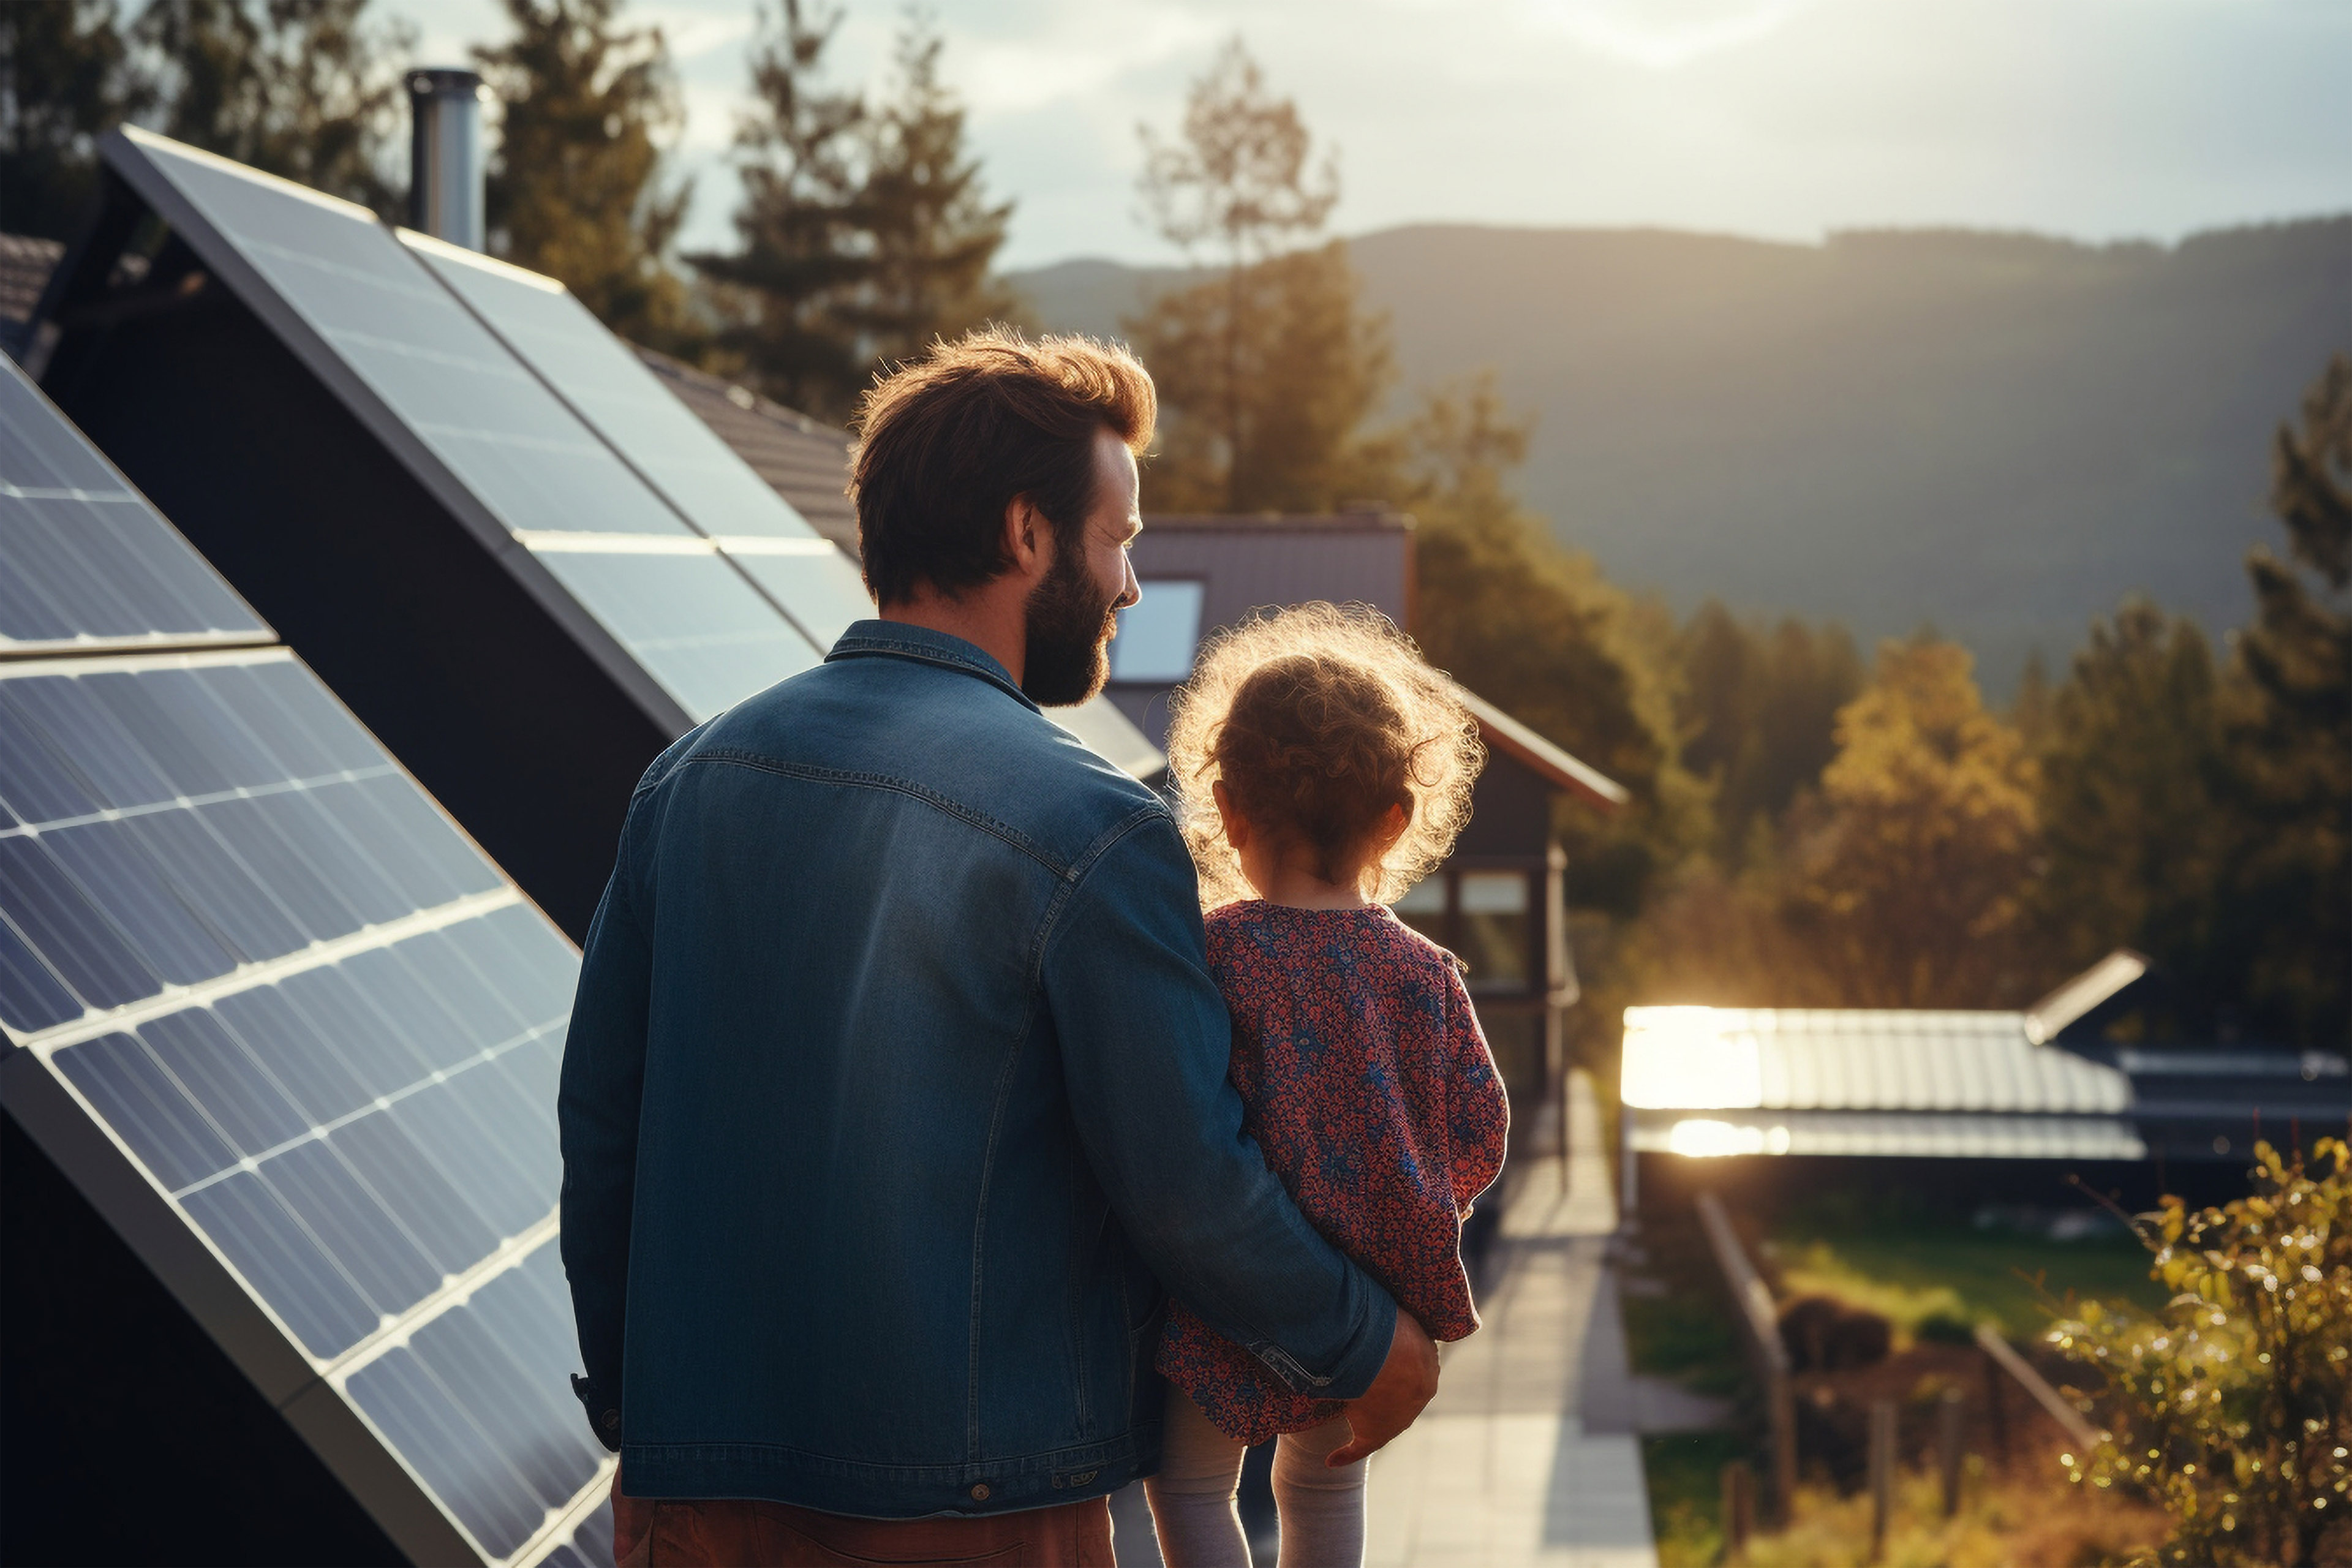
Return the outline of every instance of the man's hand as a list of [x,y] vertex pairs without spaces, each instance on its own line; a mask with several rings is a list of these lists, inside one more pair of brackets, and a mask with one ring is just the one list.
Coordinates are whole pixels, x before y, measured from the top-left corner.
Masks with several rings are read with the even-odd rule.
[[1356,1463],[1384,1446],[1412,1424],[1438,1390],[1439,1372],[1437,1347],[1418,1321],[1400,1308],[1391,1345],[1381,1372],[1363,1395],[1347,1404],[1345,1411],[1351,1439],[1328,1456],[1327,1464],[1335,1468]]

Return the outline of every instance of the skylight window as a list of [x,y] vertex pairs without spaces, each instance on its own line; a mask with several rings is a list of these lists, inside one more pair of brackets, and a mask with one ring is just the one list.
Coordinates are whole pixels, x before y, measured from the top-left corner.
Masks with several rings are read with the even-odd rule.
[[1142,582],[1138,603],[1119,613],[1118,635],[1111,647],[1111,679],[1122,682],[1180,682],[1190,677],[1200,636],[1204,586],[1198,580]]

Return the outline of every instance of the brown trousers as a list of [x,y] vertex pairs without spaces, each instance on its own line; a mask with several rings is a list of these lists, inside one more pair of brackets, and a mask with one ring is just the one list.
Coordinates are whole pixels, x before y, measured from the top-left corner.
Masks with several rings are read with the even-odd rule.
[[613,1492],[616,1568],[797,1568],[801,1565],[846,1565],[856,1568],[985,1564],[1013,1568],[1114,1568],[1107,1499],[995,1515],[885,1521],[840,1516],[774,1502],[740,1500],[686,1500],[634,1499]]

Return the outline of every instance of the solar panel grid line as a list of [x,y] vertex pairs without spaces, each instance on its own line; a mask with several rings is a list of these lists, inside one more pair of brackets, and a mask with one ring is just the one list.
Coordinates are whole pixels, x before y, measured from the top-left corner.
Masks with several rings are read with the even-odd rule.
[[[863,596],[863,585],[844,558],[624,347],[557,283],[406,230],[399,230],[400,240],[425,258],[425,269],[589,429],[600,433],[616,457],[695,533],[708,539],[745,539],[743,534],[717,527],[709,509],[725,508],[731,521],[766,521],[768,532],[748,537],[757,544],[782,543],[807,548],[755,550],[759,556],[791,556],[809,562],[808,573],[789,578],[756,569],[720,543],[719,554],[821,656],[850,622],[871,612],[870,600],[845,605],[845,599]],[[638,447],[633,419],[583,405],[588,385],[608,390],[617,384],[635,388],[635,414],[664,422],[664,452],[702,450],[702,468],[734,482],[731,494],[679,494],[680,472],[652,472],[652,453]],[[510,313],[495,311],[482,294],[485,279],[496,279],[522,290],[521,300],[571,318],[556,330],[568,331],[575,359],[583,351],[604,361],[588,374],[562,375],[551,364],[545,341],[524,341]]]
[[[237,1163],[169,1190],[169,1195],[179,1201],[241,1170],[248,1171],[306,1142],[331,1140],[333,1134],[453,1079],[468,1069],[496,1061],[499,1057],[533,1040],[539,1031],[527,1029],[499,1047],[488,1047],[455,1067],[436,1068],[420,1079],[372,1099],[352,1109],[331,1118],[307,1122],[299,1132],[244,1154]],[[164,1016],[178,1018],[189,1010]]]
[[25,1034],[0,1022],[0,1036],[14,1045],[50,1053],[195,1006],[208,1005],[223,999],[330,965],[391,942],[457,924],[505,909],[527,906],[520,891],[509,885],[490,893],[473,894],[329,941],[319,942],[278,958],[245,966],[198,984],[172,988],[110,1010],[94,1010],[68,1023]]
[[[698,721],[542,564],[515,542],[509,528],[460,475],[421,437],[245,255],[228,238],[165,174],[156,159],[177,157],[247,181],[257,177],[239,164],[134,127],[120,127],[100,140],[104,160],[202,259],[390,453],[426,491],[509,572],[539,607],[563,627],[598,666],[641,710],[673,734],[682,734]],[[364,221],[378,235],[383,232],[373,214],[289,182],[270,181],[271,190]]]

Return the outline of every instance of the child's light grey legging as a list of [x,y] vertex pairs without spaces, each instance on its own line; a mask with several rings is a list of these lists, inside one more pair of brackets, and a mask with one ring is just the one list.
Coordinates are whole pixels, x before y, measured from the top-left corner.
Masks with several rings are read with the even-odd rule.
[[[1182,1391],[1171,1387],[1167,1400],[1161,1468],[1145,1483],[1159,1541],[1168,1568],[1250,1568],[1250,1559],[1234,1501],[1245,1448],[1219,1431]],[[1344,1417],[1279,1438],[1273,1470],[1273,1488],[1280,1520],[1280,1557],[1283,1568],[1360,1568],[1364,1557],[1366,1460],[1334,1470],[1324,1462],[1349,1436]]]

